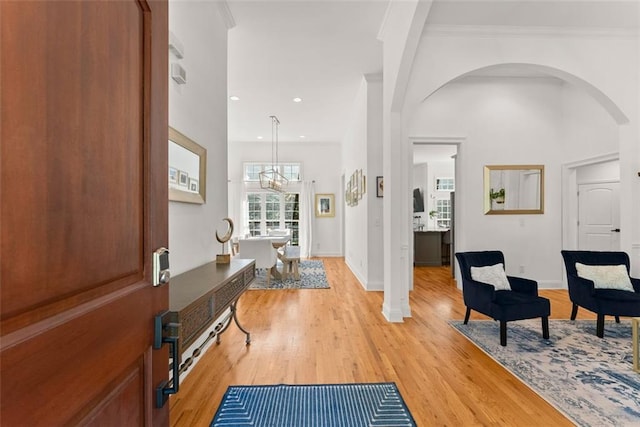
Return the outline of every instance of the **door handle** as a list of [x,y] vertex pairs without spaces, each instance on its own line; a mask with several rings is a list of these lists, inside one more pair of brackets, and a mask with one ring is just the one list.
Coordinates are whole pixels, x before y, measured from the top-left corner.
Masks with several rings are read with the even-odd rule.
[[[170,357],[172,360],[172,379],[163,382],[156,387],[156,407],[159,408],[163,407],[168,399],[168,395],[177,393],[179,390],[179,367],[180,363],[179,344],[179,339],[181,323],[178,322],[178,313],[173,311],[166,311],[155,316],[154,323],[155,329],[153,349],[160,349],[164,343],[170,344]],[[171,386],[167,385],[171,382]]]
[[153,286],[160,286],[165,284],[170,281],[169,259],[169,253],[168,249],[162,247],[153,252],[152,263],[153,270],[152,274],[152,278]]
[[609,230],[612,232],[618,232],[618,233],[620,232],[620,228],[616,228],[616,229]]

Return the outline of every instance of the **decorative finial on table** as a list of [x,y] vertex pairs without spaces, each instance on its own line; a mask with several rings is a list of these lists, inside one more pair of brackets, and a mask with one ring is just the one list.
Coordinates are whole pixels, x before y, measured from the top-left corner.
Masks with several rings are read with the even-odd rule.
[[234,230],[234,226],[233,221],[227,217],[222,220],[228,222],[228,228],[225,234],[221,238],[219,235],[217,229],[215,234],[217,241],[222,244],[222,253],[216,256],[216,264],[230,264],[230,254],[225,253],[225,245],[231,238]]

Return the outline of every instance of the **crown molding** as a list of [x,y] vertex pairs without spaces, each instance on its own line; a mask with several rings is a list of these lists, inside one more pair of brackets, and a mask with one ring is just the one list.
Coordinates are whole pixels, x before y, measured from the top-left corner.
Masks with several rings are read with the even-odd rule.
[[235,27],[236,23],[228,4],[227,0],[221,0],[215,2],[221,17],[228,31],[229,30]]
[[572,169],[580,167],[606,162],[615,161],[620,159],[619,152],[613,152],[588,158],[575,161],[568,162],[563,164],[562,167],[566,169]]
[[631,39],[640,37],[640,31],[636,29],[602,28],[577,28],[555,27],[529,26],[506,26],[498,25],[494,26],[486,25],[440,25],[436,24],[432,25],[427,24],[422,35],[435,36],[453,36],[468,35],[476,37],[493,37],[497,36],[506,37],[569,37],[582,38],[586,37],[597,38],[627,38]]
[[410,143],[418,145],[423,144],[442,144],[442,145],[463,143],[466,139],[466,136],[409,136],[408,138]]

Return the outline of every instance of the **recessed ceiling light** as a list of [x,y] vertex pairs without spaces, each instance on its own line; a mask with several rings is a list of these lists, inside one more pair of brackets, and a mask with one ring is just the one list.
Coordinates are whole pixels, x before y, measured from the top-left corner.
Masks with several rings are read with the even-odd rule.
[[303,139],[304,137],[305,139],[305,135],[300,135],[299,137]]
[[237,96],[230,96],[229,99],[233,101],[237,101],[241,99]]
[[293,102],[300,103],[298,102],[302,102],[302,98],[298,97],[294,97],[296,98],[293,98]]
[[263,139],[263,136],[257,136],[257,139]]

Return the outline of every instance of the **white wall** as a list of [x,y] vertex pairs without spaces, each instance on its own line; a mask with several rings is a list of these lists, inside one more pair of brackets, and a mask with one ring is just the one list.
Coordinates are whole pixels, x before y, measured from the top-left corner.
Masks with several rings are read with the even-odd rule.
[[576,172],[576,180],[578,184],[599,182],[606,181],[616,181],[620,179],[619,161],[610,161],[582,167],[578,168]]
[[383,145],[383,128],[382,124],[383,108],[383,90],[382,75],[366,75],[367,87],[367,166],[366,170],[367,182],[367,191],[366,195],[368,211],[368,245],[367,252],[368,278],[366,289],[373,290],[383,290],[384,285],[383,222],[383,199],[376,196],[376,176],[383,176],[383,160],[382,155]]
[[[637,34],[608,33],[604,32],[591,35],[558,29],[545,33],[540,29],[487,28],[428,28],[423,34],[413,67],[403,113],[411,117],[427,96],[452,80],[471,71],[499,64],[509,64],[548,73],[571,83],[562,87],[552,98],[564,107],[561,111],[551,105],[547,112],[539,111],[509,143],[505,138],[513,127],[506,121],[493,123],[496,136],[501,140],[487,146],[493,163],[515,163],[514,158],[522,158],[523,163],[534,163],[543,153],[547,176],[545,216],[560,215],[559,164],[620,152],[621,200],[621,248],[631,253],[632,271],[640,271],[640,187],[637,175],[640,165],[639,120],[640,116],[639,77],[639,39]],[[469,222],[468,212],[476,212],[478,194],[466,193],[458,205],[459,218],[466,230],[459,227],[457,250],[466,250],[483,243],[481,236],[486,234],[485,230],[477,231],[473,221]],[[497,91],[487,109],[478,112],[478,119],[487,111],[503,112],[508,115],[521,109],[522,105],[505,103],[510,99]],[[543,264],[539,258],[524,265],[532,265],[536,274],[553,284],[561,280],[563,269],[559,261],[549,265],[546,272],[537,272],[535,267]],[[474,150],[473,141],[470,137],[462,147],[470,150],[461,154],[462,174],[473,173],[480,165],[471,168],[470,158],[478,154],[483,161],[487,158]],[[452,110],[453,105],[445,100],[434,114],[438,116],[466,114],[471,106],[459,105],[460,111]],[[551,239],[559,238],[561,225],[546,224],[545,229]],[[517,229],[522,221],[521,216],[515,216],[499,221]],[[446,130],[433,120],[431,130],[438,135]],[[536,226],[539,219],[524,218],[525,228]],[[546,141],[559,138],[565,141],[564,145],[548,146]],[[511,144],[519,144],[513,156],[505,156]],[[607,113],[601,114],[597,110],[605,110],[597,104],[585,104],[586,100],[597,101],[607,109]],[[456,130],[465,131],[465,124],[461,123]],[[558,254],[559,246],[554,244],[551,249]],[[531,135],[548,138],[532,140]],[[477,107],[477,101],[470,100],[472,106]],[[522,250],[515,257],[523,257]],[[536,94],[530,99],[535,102]]]
[[202,205],[169,202],[169,246],[171,257],[171,272],[175,275],[213,260],[221,247],[215,239],[216,228],[225,229],[221,219],[227,216],[226,154],[227,128],[227,30],[214,3],[171,1],[169,5],[169,29],[184,45],[184,58],[179,60],[171,53],[169,63],[177,61],[187,70],[187,84],[179,85],[171,79],[169,83],[169,125],[207,149],[206,203]]
[[[342,144],[343,156],[343,165],[342,172],[346,183],[357,169],[362,169],[365,176],[369,175],[367,171],[367,158],[365,154],[367,150],[367,81],[363,78],[352,109],[352,116]],[[367,196],[365,195],[356,206],[350,206],[344,205],[345,213],[345,262],[360,282],[365,288],[368,280],[367,261],[368,233]]]
[[[303,181],[314,181],[315,193],[330,193],[335,195],[336,209],[336,217],[324,218],[317,218],[313,214],[313,241],[311,251],[311,256],[341,256],[342,234],[341,218],[343,206],[343,198],[341,190],[341,182],[342,164],[340,143],[320,143],[309,141],[303,143],[283,142],[278,142],[278,162],[299,162],[302,167]],[[230,202],[229,207],[229,214],[234,220],[239,221],[243,218],[242,209],[243,198],[242,193],[244,185],[242,181],[243,167],[243,162],[258,162],[271,163],[272,141],[242,142],[230,141],[228,145],[228,173]],[[243,224],[237,224],[237,231],[243,230]],[[294,183],[290,183],[290,189],[296,188]]]
[[[169,201],[169,243],[171,271],[174,276],[215,259],[215,255],[220,252],[220,245],[215,238],[216,229],[225,230],[227,225],[220,220],[227,216],[227,98],[227,28],[215,3],[199,2],[169,1],[169,29],[184,45],[184,58],[179,59],[170,53],[169,62],[177,61],[187,70],[187,84],[179,85],[170,78],[169,85],[169,125],[207,149],[206,203],[202,205]],[[201,346],[211,330],[215,327],[215,323],[200,336],[189,349],[182,349],[183,353],[190,356],[195,348]],[[180,377],[186,378],[200,358],[196,358],[193,366]],[[207,351],[213,340],[201,352]]]
[[352,118],[342,143],[343,151],[343,175],[347,181],[356,170],[361,170],[366,179],[367,190],[356,206],[345,206],[345,262],[366,290],[383,290],[382,199],[376,197],[376,176],[382,176],[382,130],[381,126],[382,106],[382,78],[377,75],[366,75],[363,79],[354,104]]
[[567,162],[574,161],[619,151],[618,138],[619,131],[618,126],[611,116],[589,95],[572,84],[566,84],[562,86],[561,98],[562,96],[564,131],[562,137],[565,142],[562,147],[561,157]]
[[[499,249],[505,253],[507,273],[514,275],[523,275],[538,280],[541,287],[561,287],[563,268],[560,252],[562,244],[561,223],[561,168],[565,155],[590,148],[583,138],[592,131],[597,134],[595,146],[611,151],[617,146],[617,131],[610,116],[591,99],[586,99],[578,92],[566,88],[566,84],[556,78],[525,78],[475,77],[448,84],[428,98],[417,110],[410,124],[409,133],[417,135],[442,135],[461,134],[467,137],[458,154],[458,164],[461,171],[456,187],[457,249],[461,251]],[[541,215],[483,215],[483,166],[503,164],[543,164],[545,168],[545,213]]]

